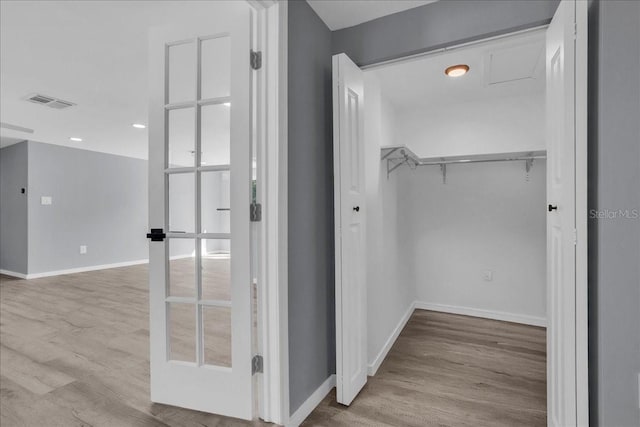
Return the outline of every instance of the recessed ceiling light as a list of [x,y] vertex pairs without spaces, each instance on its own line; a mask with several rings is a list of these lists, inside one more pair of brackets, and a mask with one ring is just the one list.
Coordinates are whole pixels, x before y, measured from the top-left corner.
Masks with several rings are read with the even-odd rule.
[[231,103],[230,102],[226,102],[222,104],[225,106],[230,107],[231,105]]
[[145,129],[146,127],[146,125],[137,123],[132,124],[133,127],[139,129]]
[[446,68],[445,70],[445,74],[450,77],[459,77],[465,75],[469,70],[470,69],[468,65],[464,64],[457,64],[459,65],[454,65]]
[[76,142],[82,142],[83,140],[82,138],[74,137],[70,137],[69,140]]

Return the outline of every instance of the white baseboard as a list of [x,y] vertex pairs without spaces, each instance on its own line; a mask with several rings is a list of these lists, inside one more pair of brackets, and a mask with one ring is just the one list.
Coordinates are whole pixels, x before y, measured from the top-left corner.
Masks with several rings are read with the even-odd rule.
[[336,385],[336,375],[334,374],[329,377],[291,416],[288,423],[285,425],[288,427],[298,427],[322,401],[326,396]]
[[[170,260],[174,260],[190,258],[195,258],[195,255],[191,254],[186,254],[188,255],[182,255],[170,256],[169,258]],[[148,260],[147,261],[148,263]]]
[[[0,270],[0,273],[3,274],[23,279],[34,279],[62,275],[108,269],[124,267],[143,264],[146,264],[150,261],[147,259],[138,260],[89,266],[67,269],[36,273],[26,274],[5,270]],[[190,254],[186,255],[171,256],[170,260],[184,259],[193,257],[193,255]]]
[[142,259],[144,260],[139,260],[99,265],[90,266],[75,268],[60,270],[44,272],[39,273],[27,274],[25,278],[28,279],[34,279],[54,276],[78,273],[99,270],[123,267],[144,264],[148,263],[148,259]]
[[541,317],[532,316],[512,313],[486,310],[460,306],[455,306],[419,301],[415,301],[415,309],[420,309],[455,314],[498,320],[517,323],[536,326],[545,327],[547,323],[545,318]]
[[0,274],[1,274],[22,279],[26,279],[28,275],[21,273],[8,270],[0,269]]
[[403,316],[375,358],[368,366],[368,376],[374,376],[389,352],[408,321],[415,310],[415,302],[412,302]]

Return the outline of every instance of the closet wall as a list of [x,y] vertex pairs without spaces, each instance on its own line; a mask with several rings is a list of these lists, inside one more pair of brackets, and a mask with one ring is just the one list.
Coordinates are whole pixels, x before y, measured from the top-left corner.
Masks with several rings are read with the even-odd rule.
[[404,323],[403,319],[410,315],[415,293],[412,283],[407,280],[406,272],[402,267],[405,263],[400,254],[401,242],[399,232],[398,201],[398,174],[393,174],[388,180],[385,164],[380,162],[380,147],[393,144],[393,136],[396,118],[395,108],[381,94],[378,79],[371,73],[365,73],[365,166],[366,194],[367,278],[368,352],[369,374],[373,373],[382,361],[395,336],[399,333]]
[[[545,325],[546,307],[546,260],[545,161],[535,161],[527,181],[524,162],[508,162],[449,165],[447,169],[447,183],[443,184],[439,166],[424,166],[414,170],[403,169],[399,174],[399,205],[405,219],[401,223],[403,239],[402,256],[410,275],[409,281],[415,285],[417,307],[539,325]],[[489,281],[483,277],[488,271],[492,276]]]
[[544,120],[545,110],[543,93],[480,100],[471,102],[436,105],[426,108],[403,108],[399,106],[396,134],[398,143],[406,145],[421,157],[431,157],[539,150],[546,150]]
[[[415,297],[418,307],[456,312],[545,326],[546,308],[546,167],[545,160],[536,160],[527,178],[524,162],[501,162],[449,165],[445,185],[439,166],[424,166],[412,171],[403,167],[399,172],[399,204],[401,211],[402,259],[408,271],[408,281],[415,285]],[[399,108],[393,134],[396,144],[406,143],[419,157],[430,157],[545,150],[545,99],[542,93],[525,95],[497,98],[426,108]],[[486,272],[493,276],[488,280],[484,278]]]

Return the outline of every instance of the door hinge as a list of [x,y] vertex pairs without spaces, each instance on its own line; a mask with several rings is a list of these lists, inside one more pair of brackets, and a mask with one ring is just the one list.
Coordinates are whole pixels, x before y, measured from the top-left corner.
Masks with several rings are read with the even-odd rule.
[[255,51],[251,50],[250,53],[250,61],[251,67],[253,70],[257,70],[261,68],[262,64],[262,52],[258,51]]
[[252,359],[252,368],[251,366],[252,371],[252,375],[256,374],[257,373],[263,373],[263,357],[260,355],[254,355]]
[[577,245],[577,230],[575,229],[573,229],[573,244],[576,245]]
[[250,221],[253,222],[257,222],[261,221],[262,212],[261,205],[262,204],[256,203],[252,203],[250,206]]
[[146,237],[150,239],[152,240],[150,241],[164,241],[166,235],[163,230],[162,228],[152,228],[149,233],[147,233]]

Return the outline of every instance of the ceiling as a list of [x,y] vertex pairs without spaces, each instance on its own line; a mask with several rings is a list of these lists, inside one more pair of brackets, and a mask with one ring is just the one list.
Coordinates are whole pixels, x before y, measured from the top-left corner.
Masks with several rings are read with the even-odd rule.
[[[147,158],[147,129],[133,129],[132,123],[146,123],[148,98],[147,79],[147,32],[150,27],[165,25],[212,13],[216,2],[188,1],[121,1],[103,2],[63,1],[0,1],[0,122],[21,128],[33,129],[33,134],[0,127],[0,145],[5,146],[26,139],[140,158]],[[543,33],[525,35],[403,62],[375,69],[387,98],[395,105],[408,107],[471,101],[484,97],[496,97],[530,93],[542,93],[544,86],[544,69],[543,64],[544,40]],[[392,13],[402,4],[426,2],[374,1],[330,2],[332,7],[352,8],[343,15],[358,16],[365,20],[381,13]],[[40,93],[78,104],[66,109],[58,110],[27,102],[23,98],[32,93]],[[468,63],[472,69],[467,76],[457,79],[448,78],[442,73],[445,67],[458,62]],[[211,126],[228,129],[228,113],[221,108]],[[211,131],[227,141],[229,137],[220,131]],[[69,137],[81,137],[83,142],[70,142]],[[501,82],[515,77],[521,80]],[[223,144],[212,140],[211,145]]]
[[[147,129],[133,129],[132,123],[146,124],[148,96],[147,71],[147,32],[150,27],[186,22],[193,17],[215,13],[216,2],[189,1],[16,1],[0,1],[0,121],[15,126],[33,129],[33,134],[0,128],[2,146],[26,139],[140,158],[147,157]],[[73,102],[76,106],[59,110],[27,102],[22,98],[35,92]],[[83,142],[71,142],[69,137],[81,137]]]
[[[398,110],[409,108],[426,108],[500,98],[536,94],[542,96],[545,88],[545,30],[538,30],[519,35],[493,40],[470,46],[432,54],[371,69],[378,79],[384,96]],[[448,65],[467,64],[470,68],[469,72],[461,77],[453,78],[443,74]]]
[[353,26],[388,15],[434,2],[438,0],[306,0],[309,4],[329,28],[333,31]]

